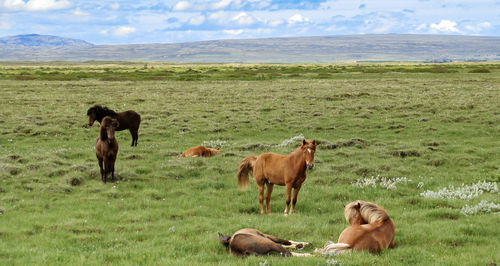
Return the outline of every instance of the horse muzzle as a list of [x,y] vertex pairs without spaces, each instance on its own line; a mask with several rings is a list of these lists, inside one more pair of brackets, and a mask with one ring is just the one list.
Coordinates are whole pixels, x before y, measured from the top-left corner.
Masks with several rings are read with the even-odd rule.
[[314,163],[310,164],[306,163],[306,168],[309,169],[313,169],[314,165]]

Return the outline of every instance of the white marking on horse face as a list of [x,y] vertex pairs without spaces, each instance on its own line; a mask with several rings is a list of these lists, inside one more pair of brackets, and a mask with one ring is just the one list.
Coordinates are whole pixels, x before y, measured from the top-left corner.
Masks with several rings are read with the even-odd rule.
[[312,152],[310,148],[307,149],[307,150],[310,154]]

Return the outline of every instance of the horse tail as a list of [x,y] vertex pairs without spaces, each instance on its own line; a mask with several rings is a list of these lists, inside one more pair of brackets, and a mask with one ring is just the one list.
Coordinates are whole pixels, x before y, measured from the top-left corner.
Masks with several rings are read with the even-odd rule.
[[315,251],[315,253],[324,254],[331,254],[335,255],[342,254],[348,252],[352,250],[352,248],[349,244],[341,243],[333,243],[329,244],[324,246],[326,247],[322,248],[317,248]]
[[248,186],[249,182],[249,173],[252,172],[253,174],[253,168],[257,159],[257,156],[248,156],[242,160],[239,166],[237,177],[239,187],[243,189],[244,188]]

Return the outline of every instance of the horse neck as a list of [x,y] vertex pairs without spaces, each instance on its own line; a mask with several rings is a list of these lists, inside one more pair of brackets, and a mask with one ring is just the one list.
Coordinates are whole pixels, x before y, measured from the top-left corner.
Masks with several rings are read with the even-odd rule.
[[295,166],[296,164],[299,168],[299,172],[301,169],[304,173],[306,169],[305,164],[305,157],[300,147],[294,151],[289,154],[288,157]]
[[108,139],[107,132],[106,128],[102,126],[100,128],[100,139],[103,141]]
[[96,120],[100,122],[101,122],[104,117],[108,116],[112,117],[116,117],[117,116],[116,112],[115,112],[111,110],[102,109],[97,112],[96,113]]

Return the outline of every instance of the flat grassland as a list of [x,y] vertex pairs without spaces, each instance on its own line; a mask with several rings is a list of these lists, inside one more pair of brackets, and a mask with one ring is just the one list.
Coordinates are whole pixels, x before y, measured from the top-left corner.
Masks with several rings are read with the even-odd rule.
[[[132,63],[93,62],[80,64],[58,63],[2,63],[0,69],[0,265],[133,264],[188,265],[198,264],[249,265],[317,265],[460,264],[483,265],[500,262],[499,197],[497,185],[500,180],[500,63],[458,64],[235,65],[170,65],[158,63]],[[218,241],[217,232],[230,234],[241,228],[250,227],[284,238],[311,242],[312,246],[298,252],[311,252],[329,240],[335,241],[347,225],[343,216],[343,206],[357,198],[383,205],[397,226],[396,247],[375,255],[361,252],[338,256],[283,258],[278,256],[238,258],[230,255]],[[298,146],[301,136],[319,141],[314,169],[310,171],[300,193],[295,214],[284,218],[285,187],[275,186],[271,202],[272,215],[260,215],[255,181],[245,190],[238,189],[235,176],[238,164],[244,157],[265,152],[289,153]],[[98,124],[86,129],[86,109],[95,104],[105,105],[117,111],[133,109],[142,115],[138,146],[130,147],[131,137],[128,131],[116,132],[120,148],[116,165],[117,182],[102,184],[93,146],[98,133]],[[176,158],[187,148],[201,144],[222,149],[223,153],[211,158]]]

